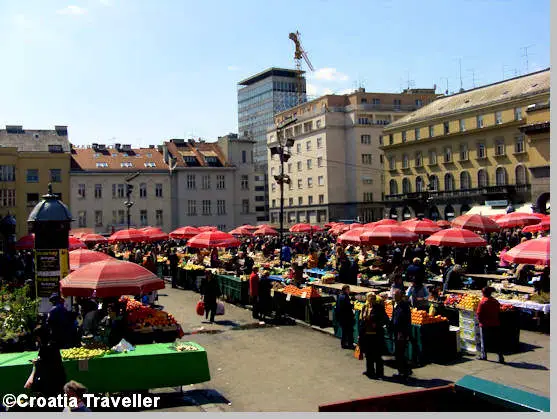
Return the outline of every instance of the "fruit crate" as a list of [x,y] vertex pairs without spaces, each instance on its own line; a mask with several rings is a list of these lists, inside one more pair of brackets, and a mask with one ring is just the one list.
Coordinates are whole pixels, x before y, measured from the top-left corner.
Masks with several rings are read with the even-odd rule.
[[215,277],[219,280],[219,285],[223,299],[232,303],[237,303],[243,305],[248,304],[249,300],[249,281],[242,281],[239,277],[228,275],[218,275]]

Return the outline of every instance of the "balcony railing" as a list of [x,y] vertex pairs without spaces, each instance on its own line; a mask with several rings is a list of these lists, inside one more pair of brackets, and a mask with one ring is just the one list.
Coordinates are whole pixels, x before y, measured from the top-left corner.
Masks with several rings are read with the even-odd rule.
[[[467,197],[483,196],[495,194],[506,194],[514,192],[529,192],[531,189],[531,185],[528,184],[524,185],[511,185],[491,186],[479,188],[462,189],[445,191],[428,191],[428,196],[432,199],[441,199]],[[385,201],[396,201],[419,200],[423,198],[426,191],[422,192],[414,192],[399,194],[385,195]]]
[[386,104],[357,104],[355,105],[350,105],[344,108],[346,112],[357,111],[393,111],[391,112],[405,111],[406,112],[413,111],[419,108],[418,106],[414,105],[398,105],[390,104],[392,105]]

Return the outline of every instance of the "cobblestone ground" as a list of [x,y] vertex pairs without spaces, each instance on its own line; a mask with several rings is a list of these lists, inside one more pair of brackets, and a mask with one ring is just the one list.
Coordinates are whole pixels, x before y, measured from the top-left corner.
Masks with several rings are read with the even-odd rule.
[[[271,325],[260,325],[252,319],[250,311],[227,303],[225,316],[219,316],[216,324],[211,325],[195,314],[195,305],[200,296],[192,291],[167,288],[160,294],[159,303],[179,321],[187,335],[181,340],[197,342],[207,349],[212,380],[208,382],[184,387],[182,395],[173,389],[156,390],[164,393],[162,411],[316,411],[320,404],[447,384],[470,374],[549,397],[549,336],[533,332],[521,331],[522,353],[507,356],[507,365],[477,360],[467,356],[448,366],[432,364],[414,370],[414,374],[407,386],[388,379],[382,382],[370,380],[363,376],[364,363],[355,359],[351,351],[341,349],[339,340],[322,330],[317,330],[300,324],[275,326]],[[389,377],[396,371],[387,364],[385,374]],[[495,360],[496,356],[492,354],[489,359]]]

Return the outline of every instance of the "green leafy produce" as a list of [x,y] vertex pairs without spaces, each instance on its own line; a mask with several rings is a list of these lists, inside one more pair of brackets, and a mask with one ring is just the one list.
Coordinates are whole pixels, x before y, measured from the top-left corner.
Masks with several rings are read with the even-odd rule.
[[15,288],[10,290],[6,288],[0,288],[0,340],[6,340],[13,339],[31,332],[31,328],[36,324],[38,312],[39,299],[32,299],[28,297],[29,293],[29,285],[21,288]]

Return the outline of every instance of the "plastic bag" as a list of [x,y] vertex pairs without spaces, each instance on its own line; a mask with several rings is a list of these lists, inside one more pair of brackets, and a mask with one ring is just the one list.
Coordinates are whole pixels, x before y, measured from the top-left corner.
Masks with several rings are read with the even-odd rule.
[[196,307],[196,312],[199,316],[203,316],[204,314],[205,309],[204,302],[200,300],[197,304]]
[[111,348],[113,350],[112,351],[120,353],[125,352],[131,351],[135,350],[135,347],[124,339],[122,339],[118,344]]
[[220,301],[217,302],[216,315],[223,315],[225,314],[225,310],[224,303]]
[[359,360],[363,360],[364,359],[364,355],[361,351],[360,346],[357,344],[354,351],[354,357]]

